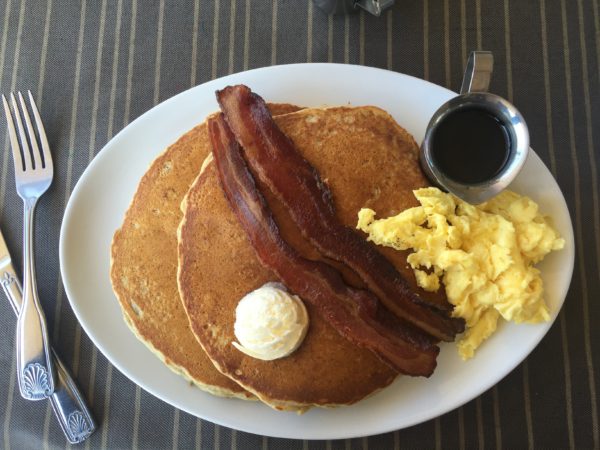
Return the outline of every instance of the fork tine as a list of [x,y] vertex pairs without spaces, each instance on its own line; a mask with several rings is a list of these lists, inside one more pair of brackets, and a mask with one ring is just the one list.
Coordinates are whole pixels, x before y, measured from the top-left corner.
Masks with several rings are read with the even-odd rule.
[[23,172],[24,168],[19,145],[13,120],[10,108],[5,96],[2,94],[2,99],[7,122],[7,126],[12,149],[15,172],[15,174]]
[[28,94],[32,111],[34,116],[42,148],[44,160],[44,167],[47,169],[53,169],[53,163],[48,142],[43,124],[37,107],[33,98],[32,94],[30,90],[28,90]]
[[22,114],[26,125],[32,150],[33,161],[36,169],[40,170],[42,167],[42,163],[41,156],[38,145],[35,130],[33,129],[31,121],[27,107],[25,103],[22,95],[19,90],[18,96],[21,107]]
[[19,108],[16,101],[15,97],[13,93],[11,93],[11,101],[13,106],[18,129],[21,142],[21,146],[24,163],[24,170],[31,170],[32,168],[31,154],[29,146],[25,132],[23,126],[20,115]]

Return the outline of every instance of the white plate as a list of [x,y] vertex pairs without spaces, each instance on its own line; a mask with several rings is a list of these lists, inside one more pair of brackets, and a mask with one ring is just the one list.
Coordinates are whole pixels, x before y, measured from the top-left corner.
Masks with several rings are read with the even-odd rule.
[[[453,344],[443,345],[437,370],[430,379],[402,377],[385,390],[353,406],[330,410],[314,409],[301,416],[294,413],[277,412],[256,402],[217,398],[192,387],[160,362],[127,328],[109,282],[109,248],[114,231],[119,227],[139,180],[153,159],[180,136],[217,109],[213,91],[229,84],[245,83],[270,102],[287,102],[305,106],[336,105],[376,105],[385,109],[420,142],[431,115],[441,104],[456,94],[439,86],[405,75],[367,67],[329,64],[301,64],[264,68],[232,75],[197,86],[162,103],[138,118],[110,141],[85,171],[74,190],[66,209],[61,231],[60,248],[61,271],[66,292],[76,315],[84,329],[103,354],[124,374],[147,391],[176,407],[209,421],[248,432],[277,437],[312,439],[348,438],[385,432],[410,426],[438,416],[467,402],[497,383],[528,355],[548,331],[553,322],[537,325],[505,325],[483,346],[472,360],[462,363]],[[544,280],[547,300],[555,318],[565,298],[572,276],[574,253],[572,226],[564,198],[556,182],[537,155],[532,152],[525,167],[511,188],[535,199],[550,216],[566,241],[566,249],[549,255],[540,266]]]

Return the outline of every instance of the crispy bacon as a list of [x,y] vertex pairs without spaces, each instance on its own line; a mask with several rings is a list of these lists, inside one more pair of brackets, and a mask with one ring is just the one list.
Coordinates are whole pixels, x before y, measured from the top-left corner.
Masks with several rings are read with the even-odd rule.
[[398,317],[411,323],[418,328],[439,339],[450,341],[465,328],[462,319],[449,318],[449,309],[443,310],[437,305],[426,303],[414,292],[388,259],[352,229],[341,224],[336,217],[330,190],[323,182],[316,170],[295,148],[293,143],[275,124],[262,98],[252,92],[245,85],[230,86],[217,92],[217,98],[227,122],[244,151],[247,162],[260,179],[286,207],[303,234],[325,256],[345,264],[357,273],[367,286],[381,301],[384,305]]
[[355,289],[345,284],[340,273],[326,263],[305,259],[281,237],[278,227],[263,197],[257,188],[243,158],[240,147],[224,119],[220,115],[208,121],[209,133],[216,165],[223,190],[230,205],[247,235],[261,263],[273,271],[290,290],[315,307],[340,334],[355,344],[370,350],[391,367],[399,372],[415,376],[428,376],[433,373],[439,348],[433,345],[426,349],[418,348],[404,340],[396,327],[378,319],[378,315],[386,316],[375,296],[367,291]]

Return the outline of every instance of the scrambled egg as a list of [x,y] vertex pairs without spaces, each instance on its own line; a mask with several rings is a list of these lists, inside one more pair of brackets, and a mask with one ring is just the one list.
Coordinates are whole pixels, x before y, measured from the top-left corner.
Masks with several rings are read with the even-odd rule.
[[432,187],[413,191],[421,206],[408,209],[393,217],[375,220],[375,211],[364,208],[359,212],[357,228],[367,233],[370,241],[400,250],[413,249],[414,253],[409,255],[408,262],[413,269],[419,286],[430,291],[437,291],[442,280],[449,301],[454,305],[453,316],[465,318],[467,330],[458,343],[459,354],[464,360],[472,357],[476,348],[495,331],[499,317],[518,323],[537,323],[550,320],[549,310],[543,299],[543,288],[539,270],[533,266],[551,251],[564,248],[564,241],[538,210],[538,205],[530,199],[506,190],[486,203],[474,206]]

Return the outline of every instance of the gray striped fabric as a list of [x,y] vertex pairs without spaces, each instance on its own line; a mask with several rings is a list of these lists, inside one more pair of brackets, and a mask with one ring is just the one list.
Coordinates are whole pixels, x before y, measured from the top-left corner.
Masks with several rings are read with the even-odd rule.
[[[31,88],[41,110],[55,158],[56,180],[39,205],[37,230],[38,282],[54,343],[90,401],[101,427],[84,448],[282,448],[373,448],[600,448],[598,409],[600,346],[600,213],[598,173],[600,154],[600,0],[401,0],[380,18],[363,15],[327,17],[308,0],[169,0],[1,0],[0,5],[0,93]],[[178,411],[140,389],[109,364],[82,331],[69,306],[61,284],[58,265],[58,238],[62,215],[72,188],[92,158],[117,130],[159,102],[196,84],[233,72],[276,64],[329,61],[382,67],[423,78],[458,91],[467,53],[474,49],[492,50],[497,60],[491,90],[512,100],[528,119],[532,145],[558,179],[572,214],[576,237],[576,263],[573,281],[565,306],[551,331],[527,360],[490,391],[462,407],[430,422],[384,435],[345,441],[296,441],[261,437],[220,427]],[[25,403],[15,390],[14,319],[6,304],[0,317],[0,448],[63,448],[68,446],[46,402]],[[0,127],[0,225],[19,267],[21,263],[21,203],[15,192],[4,121]]]

